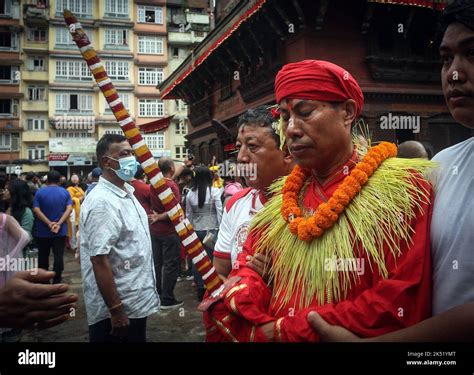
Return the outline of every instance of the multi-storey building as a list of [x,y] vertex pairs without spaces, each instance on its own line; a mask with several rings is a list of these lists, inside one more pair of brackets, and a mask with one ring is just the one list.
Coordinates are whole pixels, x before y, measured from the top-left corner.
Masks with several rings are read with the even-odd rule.
[[[134,79],[136,114],[136,124],[140,126],[168,116],[169,112],[164,102],[161,101],[156,86],[164,80],[168,60],[167,39],[166,10],[165,1],[151,0],[137,0],[134,9],[134,27],[136,48],[134,50],[134,59],[136,67]],[[157,158],[164,156],[173,156],[169,128],[165,128],[161,131],[143,135],[153,155]]]
[[20,88],[21,75],[19,70],[22,63],[20,56],[20,37],[22,28],[20,22],[20,5],[18,0],[5,0],[0,2],[0,171],[12,173],[14,168],[18,165],[18,159],[20,159],[20,144],[22,125],[20,122],[20,109],[19,105],[22,95]]
[[[209,10],[209,0],[195,0],[191,1],[179,0],[167,0],[168,47],[168,71],[171,75],[191,53],[193,49],[196,45],[204,40],[210,29]],[[186,156],[185,137],[188,128],[187,107],[186,103],[181,99],[165,101],[167,102],[170,113],[174,115],[170,125],[170,141],[174,146],[172,150],[173,157],[177,159],[182,159]]]
[[186,156],[185,137],[187,130],[187,105],[181,100],[161,102],[157,86],[182,63],[196,45],[205,38],[209,30],[208,0],[27,0],[2,0],[0,7],[0,171],[46,172],[53,167],[68,177],[73,173],[86,174],[96,165],[95,150],[98,139],[105,133],[121,133],[109,107],[96,85],[64,22],[63,9],[70,9],[82,24],[105,66],[124,103],[140,128],[145,131],[144,125],[174,116],[168,126],[160,126],[161,130],[143,135],[154,157],[169,156],[180,161]]
[[34,171],[43,172],[49,170],[47,158],[49,151],[48,143],[49,139],[48,108],[49,100],[48,75],[51,71],[48,65],[48,56],[50,33],[48,22],[50,17],[48,4],[44,1],[22,1],[22,21],[24,28],[20,39],[21,43],[21,55],[23,62],[21,66],[21,82],[20,86],[23,93],[23,98],[21,102],[21,124],[23,128],[21,154],[22,172]]

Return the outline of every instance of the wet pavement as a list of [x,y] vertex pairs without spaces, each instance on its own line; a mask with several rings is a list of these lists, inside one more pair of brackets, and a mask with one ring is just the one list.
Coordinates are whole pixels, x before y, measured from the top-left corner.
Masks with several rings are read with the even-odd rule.
[[[205,342],[205,333],[202,321],[202,314],[196,308],[198,304],[195,289],[192,285],[192,281],[183,280],[177,283],[175,290],[176,299],[184,301],[184,305],[180,308],[152,315],[147,320],[147,342]],[[65,251],[63,281],[69,284],[71,291],[79,295],[78,307],[74,317],[61,325],[44,330],[23,330],[21,342],[88,342],[88,327],[83,298],[82,283],[79,263],[75,260],[72,251]]]

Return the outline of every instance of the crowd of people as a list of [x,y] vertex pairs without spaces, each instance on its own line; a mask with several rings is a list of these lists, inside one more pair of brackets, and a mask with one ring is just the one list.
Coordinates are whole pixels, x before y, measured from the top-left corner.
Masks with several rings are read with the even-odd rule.
[[[238,164],[256,166],[255,175],[241,179],[223,175],[214,157],[210,165],[194,165],[190,157],[183,165],[163,156],[158,163],[167,184],[181,205],[225,286],[217,297],[207,295],[201,273],[185,255],[180,239],[164,207],[135,158],[132,147],[123,135],[107,134],[99,140],[96,151],[99,167],[91,172],[87,185],[82,185],[80,176],[72,175],[68,182],[56,171],[48,172],[44,186],[33,172],[13,179],[0,178],[0,238],[9,257],[33,257],[37,247],[39,272],[0,273],[0,326],[16,329],[31,326],[50,327],[64,322],[78,298],[62,280],[64,249],[71,248],[80,260],[84,298],[91,342],[146,342],[147,317],[161,310],[180,308],[184,302],[174,293],[178,280],[193,280],[196,290],[196,303],[203,300],[204,320],[208,341],[388,341],[448,341],[471,340],[474,336],[472,321],[474,306],[472,235],[473,214],[474,141],[472,137],[433,156],[430,145],[412,141],[396,146],[385,141],[375,145],[368,139],[353,135],[354,126],[363,109],[364,99],[359,83],[344,69],[327,61],[309,60],[284,65],[275,80],[276,111],[264,106],[247,110],[239,119],[236,143]],[[474,36],[474,5],[460,0],[447,7],[440,51],[443,61],[441,80],[447,106],[456,121],[467,128],[474,129],[474,61],[472,55]],[[326,262],[333,259],[362,261],[362,269],[336,268],[341,264]],[[54,257],[53,272],[48,272],[51,249]],[[10,330],[3,333],[3,339],[16,334]]]

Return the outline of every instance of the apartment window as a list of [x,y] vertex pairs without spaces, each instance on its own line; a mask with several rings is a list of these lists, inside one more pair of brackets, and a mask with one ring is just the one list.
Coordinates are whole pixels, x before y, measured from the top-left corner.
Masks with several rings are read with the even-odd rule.
[[73,61],[57,60],[56,63],[56,79],[79,80],[88,81],[92,81],[92,75],[85,61]]
[[7,32],[0,32],[0,50],[9,50],[14,51],[18,50],[18,35],[17,33]]
[[10,115],[11,113],[11,99],[0,99],[0,115],[4,115],[6,114]]
[[28,88],[28,100],[33,101],[42,101],[46,100],[46,95],[45,97],[46,90],[44,87],[30,86]]
[[75,43],[73,40],[71,35],[68,29],[63,27],[64,28],[56,28],[55,39],[56,44],[65,45],[74,45]]
[[173,48],[173,58],[178,59],[179,57],[179,48]]
[[129,63],[125,61],[126,62],[120,61],[106,61],[105,64],[105,68],[107,72],[109,77],[114,80],[118,80],[127,81],[129,80]]
[[109,134],[124,135],[123,131],[121,130],[105,130],[105,134]]
[[45,120],[43,119],[33,119],[31,118],[27,120],[27,130],[30,131],[40,131],[45,130]]
[[[69,30],[65,27],[59,27],[55,29],[55,41],[56,45],[63,48],[68,47],[66,48],[72,47],[76,48],[76,45],[71,35]],[[91,29],[84,29],[87,35],[90,42],[92,43],[93,41],[93,30]]]
[[92,17],[92,0],[56,0],[56,13],[62,16],[64,9],[69,9],[73,13],[74,13],[76,17],[86,17],[84,18]]
[[56,94],[56,111],[72,111],[89,112],[93,110],[92,106],[92,102],[93,96],[85,94]]
[[163,7],[149,6],[138,6],[138,22],[140,23],[144,23],[163,24]]
[[187,133],[187,129],[186,125],[185,120],[180,120],[176,125],[175,133],[179,135],[183,135]]
[[46,146],[44,145],[29,145],[27,151],[28,149],[28,159],[31,160],[45,160],[46,158]]
[[105,9],[105,14],[106,16],[117,17],[124,17],[128,18],[129,14],[128,9],[128,0],[106,0]]
[[55,137],[58,138],[86,138],[93,137],[93,133],[85,132],[72,132],[62,131],[58,131],[55,133]]
[[19,133],[0,133],[0,150],[3,151],[19,151],[19,146],[20,142]]
[[[121,93],[120,98],[122,101],[124,107],[128,110],[130,109],[129,102],[130,104],[130,96],[127,94],[122,94]],[[109,112],[111,112],[110,106],[109,105],[104,96],[104,102],[105,110]]]
[[27,60],[28,70],[33,71],[46,71],[46,68],[45,61],[44,57],[34,56],[36,57],[31,57],[31,58]]
[[11,6],[12,0],[0,0],[0,15],[6,15],[10,16],[11,14]]
[[163,69],[159,68],[139,68],[139,85],[144,85],[155,86],[162,82],[164,80],[164,76]]
[[183,111],[187,111],[187,106],[185,102],[181,100],[176,100],[176,105],[177,109],[179,112]]
[[0,65],[0,84],[3,80],[3,82],[13,83],[18,81],[19,77],[19,67],[17,66],[13,66],[3,65],[5,66]]
[[28,31],[28,40],[30,41],[41,42],[45,42],[47,39],[47,31],[46,29],[30,28]]
[[5,117],[5,116],[10,117],[18,117],[19,104],[19,100],[17,99],[0,99],[0,116]]
[[175,146],[175,157],[178,159],[184,159],[186,155],[186,147],[184,146]]
[[158,133],[154,134],[151,134],[143,135],[143,138],[150,150],[159,150],[164,149],[165,144],[164,135],[163,133]]
[[142,54],[163,54],[163,38],[161,37],[143,36],[139,36],[138,39],[138,52]]
[[139,100],[139,116],[144,117],[163,117],[164,115],[164,103],[157,99],[143,99]]
[[128,46],[128,30],[124,29],[106,29],[105,32],[105,45],[108,46]]

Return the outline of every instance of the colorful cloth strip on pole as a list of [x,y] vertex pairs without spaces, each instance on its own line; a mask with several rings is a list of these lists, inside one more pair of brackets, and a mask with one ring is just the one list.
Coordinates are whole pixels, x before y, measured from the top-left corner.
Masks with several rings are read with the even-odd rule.
[[69,10],[64,10],[64,16],[66,23],[73,38],[110,107],[116,119],[133,149],[138,160],[141,164],[155,192],[158,196],[175,228],[188,255],[192,260],[201,276],[207,289],[212,296],[218,295],[223,288],[223,284],[193,229],[191,224],[185,216],[184,212],[168,185],[148,147],[142,137],[139,130],[128,112],[125,108],[101,61],[89,40],[81,25]]

